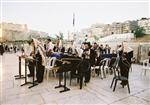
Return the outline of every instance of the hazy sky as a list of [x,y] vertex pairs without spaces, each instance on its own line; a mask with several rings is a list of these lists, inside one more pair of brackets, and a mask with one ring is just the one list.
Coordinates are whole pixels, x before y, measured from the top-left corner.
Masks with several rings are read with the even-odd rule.
[[1,0],[4,1],[70,1],[68,2],[73,1],[93,1],[91,2],[96,1],[109,1],[107,2],[114,1],[112,2],[116,1],[120,1],[118,2],[123,1],[149,1],[147,0]]
[[[144,1],[142,2],[108,2],[104,3],[100,2],[99,3],[83,2],[78,3],[76,2],[54,2],[56,3],[48,2],[2,2],[2,20],[6,22],[10,22],[23,24],[27,24],[29,28],[29,29],[33,29],[47,32],[51,34],[57,33],[60,31],[66,33],[69,31],[73,30],[72,26],[73,20],[73,13],[75,13],[75,26],[76,30],[81,30],[79,29],[90,27],[91,24],[98,23],[111,23],[115,21],[120,22],[122,22],[128,20],[134,20],[139,19],[142,17],[150,17],[149,11],[149,7],[150,3],[148,3],[148,0],[138,0],[139,1]],[[41,0],[29,0],[31,1],[39,1]],[[13,1],[11,0],[2,0],[5,1]],[[60,0],[55,0],[58,1],[62,1]],[[117,0],[115,1],[119,1],[121,0]],[[136,1],[136,0],[132,0],[132,1]],[[81,0],[84,1],[86,0]],[[125,0],[128,1],[130,0]]]

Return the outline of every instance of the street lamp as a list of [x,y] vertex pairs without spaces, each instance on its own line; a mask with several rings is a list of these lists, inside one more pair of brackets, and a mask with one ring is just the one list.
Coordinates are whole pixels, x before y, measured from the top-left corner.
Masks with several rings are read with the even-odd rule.
[[88,37],[88,35],[85,35],[85,43],[87,41]]

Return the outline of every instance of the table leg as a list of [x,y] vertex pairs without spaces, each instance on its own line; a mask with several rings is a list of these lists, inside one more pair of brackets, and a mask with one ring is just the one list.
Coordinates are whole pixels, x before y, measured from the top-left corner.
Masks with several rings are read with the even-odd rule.
[[33,79],[32,84],[32,85],[27,88],[31,88],[39,84],[34,82],[36,81],[34,80],[35,78],[35,72],[37,64],[37,60],[36,62],[35,60],[36,64],[34,67]]
[[24,75],[21,75],[21,57],[19,57],[19,75],[15,75],[15,79],[21,79],[25,78]]
[[62,73],[59,73],[59,85],[54,88],[58,88],[63,87],[65,86],[61,84],[61,79]]
[[32,82],[27,82],[27,61],[25,59],[25,83],[20,86],[23,86],[28,84],[32,84]]
[[70,90],[70,89],[66,87],[66,70],[64,73],[64,87],[63,85],[64,89],[65,90],[60,91],[60,93],[65,92]]

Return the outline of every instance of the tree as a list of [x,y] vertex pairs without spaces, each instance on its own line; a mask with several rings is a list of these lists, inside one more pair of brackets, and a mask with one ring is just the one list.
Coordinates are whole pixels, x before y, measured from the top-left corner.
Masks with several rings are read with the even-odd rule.
[[138,27],[134,30],[134,34],[136,38],[141,37],[143,37],[145,34],[145,29],[142,27]]

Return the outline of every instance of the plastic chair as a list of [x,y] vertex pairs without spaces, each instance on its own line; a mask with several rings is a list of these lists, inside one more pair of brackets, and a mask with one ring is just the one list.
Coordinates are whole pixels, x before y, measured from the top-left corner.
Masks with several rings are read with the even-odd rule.
[[[111,59],[109,58],[104,58],[100,63],[102,64],[100,68],[101,75],[101,79],[106,78],[106,73],[109,69],[109,64]],[[103,71],[103,75],[102,77],[102,73]]]
[[91,73],[94,78],[96,74],[96,69],[98,69],[99,71],[100,67],[100,66],[93,65],[92,67],[91,65]]
[[52,71],[53,72],[55,77],[56,77],[56,71],[53,70],[56,70],[55,64],[56,60],[56,57],[51,57],[53,58],[48,58],[47,63],[46,67],[45,65],[45,70],[47,81],[49,77],[49,72]]
[[144,75],[146,75],[146,71],[149,70],[150,70],[150,66],[149,59],[145,59],[147,60],[143,60],[142,65],[142,69],[145,70]]
[[[118,81],[127,81],[128,92],[130,93],[130,90],[128,78],[120,75],[120,72],[119,67],[113,67],[114,72],[114,76],[110,87],[111,89],[115,80],[114,89],[113,87],[113,92],[114,92]],[[124,86],[123,87],[124,89]]]
[[111,59],[109,58],[105,58],[104,61],[106,62],[104,68],[104,70],[109,70],[109,64]]
[[132,64],[136,62],[136,61],[135,57],[132,57],[131,60],[131,66],[130,69],[132,73]]

